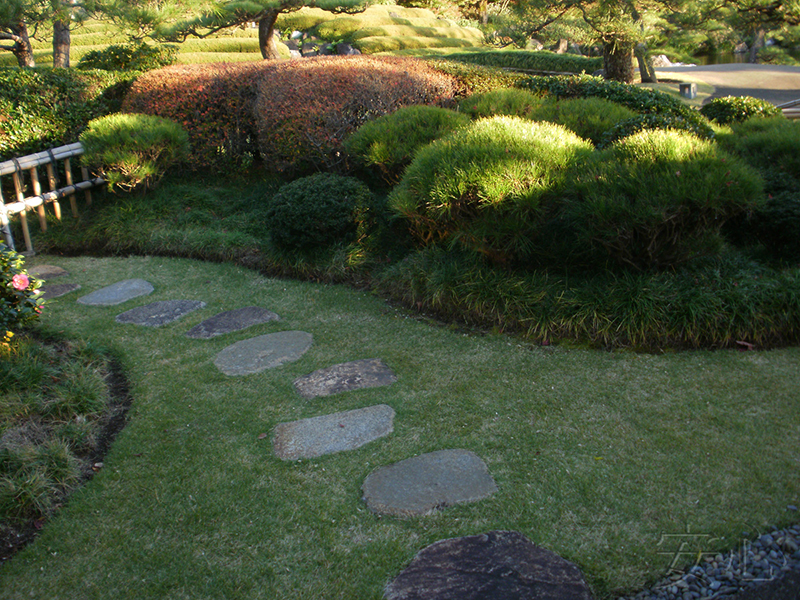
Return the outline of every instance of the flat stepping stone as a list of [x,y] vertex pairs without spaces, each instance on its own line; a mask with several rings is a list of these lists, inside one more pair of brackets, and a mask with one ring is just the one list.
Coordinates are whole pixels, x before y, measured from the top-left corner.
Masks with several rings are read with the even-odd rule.
[[303,458],[313,458],[328,454],[355,449],[372,441],[390,434],[393,430],[394,410],[386,404],[378,405],[280,424],[276,426],[273,444],[275,455],[284,460],[295,460]]
[[68,275],[67,271],[60,267],[52,265],[37,265],[27,270],[29,274],[39,279],[45,279],[45,280]]
[[52,299],[60,297],[77,290],[81,288],[80,284],[71,283],[69,284],[52,284],[44,285],[39,288],[43,299]]
[[359,389],[384,386],[395,382],[397,378],[391,370],[379,359],[365,359],[339,364],[313,372],[294,381],[295,387],[301,396],[308,399],[327,396],[347,391]]
[[77,300],[80,304],[95,306],[109,306],[123,303],[137,297],[150,294],[154,291],[153,285],[143,279],[130,279],[116,283],[81,297]]
[[177,320],[184,316],[205,306],[206,302],[186,300],[170,300],[168,301],[158,301],[144,306],[138,307],[117,315],[115,320],[120,323],[128,323],[151,327],[158,327]]
[[191,329],[186,333],[186,337],[197,339],[206,339],[232,332],[242,330],[255,325],[271,321],[279,320],[279,316],[273,312],[259,307],[251,306],[220,313],[204,321]]
[[374,513],[403,517],[427,514],[435,509],[457,504],[482,500],[498,490],[484,462],[473,452],[461,449],[452,449],[433,452],[415,457],[375,470],[366,478],[362,487],[364,500]]
[[535,545],[520,533],[512,531],[493,531],[485,534],[442,540],[423,549],[386,589],[384,597],[388,600],[479,600],[490,598],[494,600],[592,600],[591,592],[577,566],[554,553]]
[[236,376],[250,374],[298,360],[311,346],[314,338],[310,333],[299,331],[285,331],[260,336],[241,341],[225,348],[215,358],[214,363],[225,375]]

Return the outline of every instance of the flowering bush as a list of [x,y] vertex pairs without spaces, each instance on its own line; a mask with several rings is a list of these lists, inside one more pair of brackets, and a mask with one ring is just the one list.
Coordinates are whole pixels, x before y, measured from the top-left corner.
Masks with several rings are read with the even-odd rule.
[[17,253],[0,244],[0,343],[9,340],[12,334],[12,330],[25,325],[39,317],[43,300],[39,294],[40,281],[28,275],[23,268],[23,257]]

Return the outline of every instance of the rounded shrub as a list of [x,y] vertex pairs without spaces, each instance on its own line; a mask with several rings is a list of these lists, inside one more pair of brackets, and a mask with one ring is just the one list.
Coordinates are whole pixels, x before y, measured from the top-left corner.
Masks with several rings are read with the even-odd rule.
[[345,141],[344,147],[349,154],[358,158],[363,164],[377,168],[388,183],[393,184],[398,181],[403,169],[409,164],[418,149],[441,137],[469,123],[469,117],[451,110],[423,105],[404,107],[392,113],[367,122]]
[[189,155],[188,133],[176,122],[159,117],[140,114],[114,114],[91,121],[80,137],[84,150],[83,161],[94,168],[108,183],[110,188],[118,187],[126,190],[151,188],[160,180],[170,166],[186,159]]
[[43,300],[39,293],[41,281],[28,275],[24,268],[24,257],[0,243],[0,344],[6,343],[15,330],[32,322],[38,318],[43,304]]
[[285,250],[306,252],[328,247],[341,242],[348,243],[354,241],[366,228],[373,196],[368,187],[356,178],[327,173],[320,173],[298,179],[282,186],[269,203],[266,216],[272,241],[278,247]]
[[608,130],[620,122],[634,117],[636,113],[622,105],[602,98],[592,97],[561,100],[549,99],[543,102],[530,116],[533,120],[550,122],[559,124],[576,133],[579,137],[590,140],[593,144],[597,145]]
[[574,229],[577,245],[590,249],[597,260],[635,269],[666,268],[718,250],[720,229],[727,219],[757,206],[763,199],[763,183],[757,172],[742,161],[726,153],[713,143],[683,132],[669,131],[642,131],[601,151],[574,171],[573,186],[565,205],[564,216]]
[[528,117],[542,104],[542,99],[532,93],[525,90],[513,88],[503,88],[482,93],[475,94],[463,99],[459,104],[459,110],[473,118],[481,118],[502,115],[524,117]]
[[480,120],[420,150],[389,198],[390,208],[407,219],[413,235],[422,246],[444,241],[481,253],[498,262],[521,259],[528,255],[534,248],[538,229],[545,218],[549,201],[560,196],[568,166],[579,157],[591,152],[591,145],[563,127],[548,123],[537,123],[514,117],[494,117]]
[[737,97],[729,96],[722,98],[716,98],[701,107],[700,112],[708,119],[722,125],[744,121],[755,116],[767,117],[781,115],[781,111],[772,104],[764,100],[750,97]]
[[688,120],[681,116],[669,114],[644,114],[635,116],[617,123],[604,133],[597,144],[598,149],[602,149],[615,142],[645,130],[661,130],[682,131],[690,133],[704,139],[711,139],[715,137],[714,131],[708,124],[698,120]]
[[178,46],[173,44],[149,45],[142,42],[133,42],[126,44],[117,44],[111,45],[101,50],[93,50],[86,53],[80,60],[77,66],[80,69],[97,69],[111,71],[147,71],[172,65],[177,63],[179,50]]

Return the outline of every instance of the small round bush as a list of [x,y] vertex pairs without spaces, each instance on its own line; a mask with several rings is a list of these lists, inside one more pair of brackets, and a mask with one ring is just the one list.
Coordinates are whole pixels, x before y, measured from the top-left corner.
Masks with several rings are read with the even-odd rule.
[[620,122],[633,118],[636,114],[631,110],[617,103],[597,97],[565,99],[560,101],[550,99],[542,103],[529,117],[535,120],[540,121],[546,121],[559,124],[576,133],[579,137],[590,140],[595,146],[599,143],[605,132]]
[[542,99],[534,94],[525,90],[513,88],[503,88],[478,94],[474,94],[462,100],[459,104],[459,109],[464,113],[475,119],[501,115],[523,117],[528,117],[542,104]]
[[437,107],[423,105],[403,107],[392,113],[367,122],[345,141],[344,145],[347,152],[356,157],[366,165],[378,168],[386,181],[392,185],[398,181],[403,169],[409,164],[418,149],[441,137],[469,123],[469,117],[454,111]]
[[718,250],[719,230],[728,218],[758,206],[763,200],[763,183],[757,172],[742,161],[724,152],[715,144],[684,132],[668,131],[641,131],[598,153],[574,172],[574,186],[565,210],[565,219],[575,227],[577,245],[591,247],[603,262],[611,260],[621,266],[638,269],[663,269]]
[[698,120],[688,120],[681,116],[669,114],[646,114],[635,116],[620,122],[609,129],[601,138],[597,146],[600,150],[615,142],[645,130],[660,130],[683,131],[693,134],[702,139],[712,139],[715,135],[713,130],[708,124]]
[[717,98],[702,106],[700,111],[703,116],[721,125],[744,121],[755,116],[767,117],[781,115],[781,111],[772,104],[764,100],[748,97],[737,97],[729,96],[722,98]]
[[412,234],[423,245],[446,241],[483,254],[497,262],[520,259],[530,252],[550,200],[559,196],[568,167],[576,158],[592,152],[592,145],[559,125],[538,123],[515,117],[493,117],[480,120],[420,150],[389,199],[390,207],[408,220]]
[[43,302],[39,292],[41,281],[28,275],[24,268],[24,257],[0,243],[0,344],[7,343],[14,331],[36,320],[39,316]]
[[179,50],[177,45],[167,44],[152,46],[139,41],[131,43],[111,45],[101,50],[93,50],[86,53],[80,60],[77,66],[80,69],[97,69],[111,71],[148,71],[172,65],[177,63]]
[[348,243],[354,241],[366,226],[373,197],[368,187],[356,178],[327,173],[320,173],[298,179],[281,187],[271,200],[267,212],[268,226],[273,244],[284,250],[305,252],[328,247],[341,242]]
[[106,179],[110,188],[118,187],[127,190],[141,188],[145,190],[154,186],[171,166],[189,157],[188,133],[176,122],[159,117],[140,114],[114,114],[91,121],[79,138],[84,148],[83,162],[94,167],[99,175]]

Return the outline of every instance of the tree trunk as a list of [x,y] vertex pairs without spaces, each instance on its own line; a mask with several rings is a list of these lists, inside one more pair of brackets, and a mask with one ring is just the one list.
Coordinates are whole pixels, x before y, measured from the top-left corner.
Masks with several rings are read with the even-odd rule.
[[647,47],[643,44],[638,44],[635,50],[635,54],[638,64],[642,83],[658,83],[657,77],[652,60],[647,54]]
[[8,27],[14,37],[14,45],[11,50],[18,61],[18,65],[22,68],[31,68],[35,67],[35,62],[31,45],[26,24],[24,22],[20,22]]
[[757,58],[758,52],[761,48],[765,47],[765,29],[759,29],[754,31],[753,40],[749,50],[748,63],[757,63]]
[[53,68],[69,68],[70,64],[70,48],[71,38],[69,25],[69,21],[57,21],[53,22]]
[[567,52],[568,48],[569,41],[563,38],[558,40],[558,42],[554,50],[558,54],[563,54]]
[[265,13],[258,23],[259,27],[259,45],[263,59],[281,59],[275,38],[275,24],[280,11],[276,10],[270,10]]
[[604,67],[606,79],[610,79],[630,84],[634,82],[633,53],[633,46],[630,44],[623,45],[619,43],[607,42],[604,45]]

